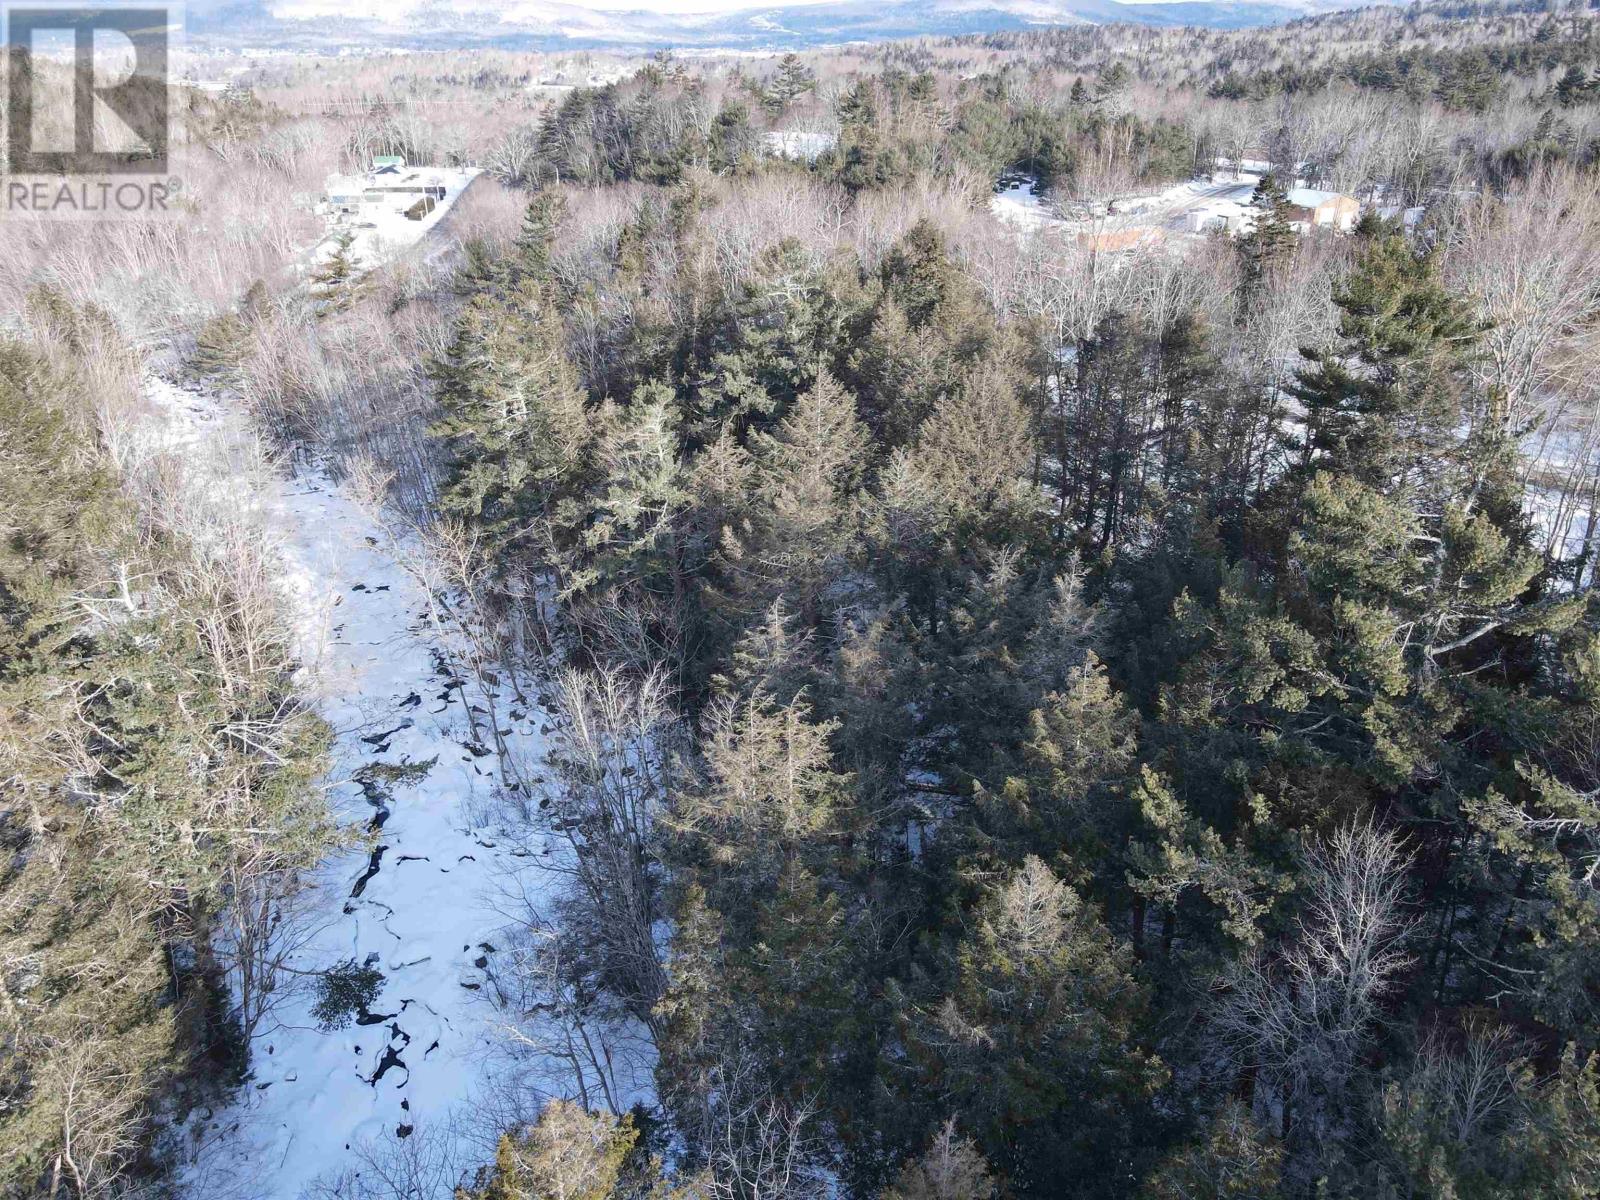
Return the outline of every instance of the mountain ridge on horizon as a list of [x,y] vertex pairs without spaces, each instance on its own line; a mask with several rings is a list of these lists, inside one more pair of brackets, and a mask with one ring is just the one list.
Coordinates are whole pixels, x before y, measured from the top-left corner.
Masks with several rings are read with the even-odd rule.
[[958,36],[1062,25],[1119,23],[1228,29],[1263,26],[1387,0],[925,0],[821,0],[815,3],[756,5],[727,11],[672,14],[640,9],[604,9],[552,0],[289,0],[189,0],[189,37],[208,45],[249,47],[267,43],[308,52],[354,42],[387,49],[442,49],[789,50],[833,44],[934,36]]

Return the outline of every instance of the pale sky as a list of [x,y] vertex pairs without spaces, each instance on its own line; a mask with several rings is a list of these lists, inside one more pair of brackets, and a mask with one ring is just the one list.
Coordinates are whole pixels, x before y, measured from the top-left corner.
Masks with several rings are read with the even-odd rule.
[[[827,3],[836,3],[840,0],[557,0],[568,7],[597,12],[641,11],[669,15],[685,15],[803,7]],[[1119,0],[1125,4],[1171,2],[1175,0]],[[977,2],[962,7],[980,8],[985,6]],[[1047,10],[1051,5],[1046,1],[1038,6]],[[996,3],[992,7],[1007,8],[1005,3]],[[1059,6],[1063,9],[1069,9],[1070,5],[1064,2]],[[1283,0],[1292,5],[1293,0]]]
[[[642,11],[670,15],[682,15],[708,13],[726,13],[747,10],[776,9],[809,6],[824,3],[837,3],[839,0],[557,0],[567,6],[597,12]],[[1157,3],[1163,0],[1120,0],[1126,4]],[[984,7],[975,3],[970,7]],[[1002,3],[993,7],[1005,7]]]
[[828,2],[830,0],[769,0],[765,3],[755,0],[564,0],[569,6],[598,12],[643,11],[672,15],[707,13],[724,13],[751,9],[795,7]]

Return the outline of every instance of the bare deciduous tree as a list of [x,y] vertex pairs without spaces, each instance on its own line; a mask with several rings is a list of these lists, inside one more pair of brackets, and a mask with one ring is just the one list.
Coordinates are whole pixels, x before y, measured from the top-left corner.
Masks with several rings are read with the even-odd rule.
[[[558,902],[563,930],[582,945],[597,982],[617,995],[638,1020],[653,1030],[658,1019],[655,1010],[667,983],[655,926],[660,917],[656,821],[670,789],[680,733],[665,676],[658,672],[634,681],[615,669],[564,672],[555,690],[554,727],[543,776],[533,793],[538,803],[525,811],[530,826],[556,838],[562,849],[546,858],[547,869],[565,877],[567,888]],[[533,778],[531,766],[517,773]]]
[[714,1200],[810,1200],[827,1194],[827,1179],[815,1168],[818,1152],[811,1129],[816,1112],[809,1103],[790,1104],[766,1090],[758,1062],[734,1051],[718,1061],[701,1114],[703,1119],[698,1141],[707,1162],[702,1184]]
[[1261,951],[1234,965],[1220,981],[1212,1018],[1217,1032],[1258,1083],[1257,1105],[1276,1105],[1298,1168],[1303,1169],[1321,1141],[1338,1136],[1357,1059],[1380,1016],[1380,1004],[1409,960],[1401,945],[1408,926],[1402,907],[1407,855],[1394,837],[1370,824],[1352,824],[1341,829],[1305,856],[1309,889],[1293,940],[1274,955]]

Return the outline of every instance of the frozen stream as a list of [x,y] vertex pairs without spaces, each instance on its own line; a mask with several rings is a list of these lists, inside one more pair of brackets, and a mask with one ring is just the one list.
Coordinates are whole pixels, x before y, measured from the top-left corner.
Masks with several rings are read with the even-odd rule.
[[[503,839],[491,804],[497,777],[494,755],[473,739],[466,706],[483,700],[446,666],[427,618],[424,592],[395,559],[383,530],[340,488],[316,473],[291,479],[237,469],[249,436],[216,400],[152,376],[145,385],[191,493],[245,507],[281,560],[285,590],[295,614],[308,689],[337,736],[329,795],[335,813],[361,840],[322,865],[309,898],[312,934],[288,963],[297,972],[316,972],[349,959],[381,970],[384,982],[371,1008],[342,1030],[322,1031],[312,1015],[317,989],[301,985],[268,1020],[253,1046],[253,1076],[229,1105],[194,1116],[180,1132],[184,1191],[191,1196],[292,1200],[304,1194],[360,1196],[359,1174],[407,1155],[427,1177],[410,1196],[448,1196],[459,1170],[492,1158],[492,1119],[473,1120],[494,1092],[490,1082],[507,1057],[486,994],[496,963],[496,931],[506,923],[494,906],[507,872],[516,868],[533,891],[541,888],[539,855]],[[529,761],[541,750],[542,711],[507,688],[498,701],[501,729]],[[421,781],[382,792],[352,779],[363,767],[430,763]]]

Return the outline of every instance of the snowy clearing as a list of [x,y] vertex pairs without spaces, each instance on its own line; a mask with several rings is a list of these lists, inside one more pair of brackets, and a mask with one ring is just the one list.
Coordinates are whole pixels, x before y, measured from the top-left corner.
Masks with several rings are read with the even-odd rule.
[[837,135],[829,132],[796,130],[770,131],[764,134],[764,143],[767,153],[773,156],[795,161],[813,162],[823,154],[833,149],[837,143]]
[[1221,177],[1215,180],[1197,179],[1177,184],[1153,194],[1122,198],[1112,201],[1105,216],[1077,219],[1063,215],[1040,194],[1040,182],[1028,175],[1008,175],[990,200],[990,212],[999,219],[1025,232],[1053,226],[1067,231],[1100,234],[1120,228],[1145,227],[1181,234],[1196,234],[1195,216],[1224,215],[1250,203],[1256,182],[1247,178],[1243,182]]
[[1009,176],[1002,180],[1002,186],[990,199],[990,210],[994,216],[1004,222],[1026,230],[1034,230],[1050,223],[1065,225],[1065,220],[1057,215],[1052,207],[1048,206],[1039,193],[1039,181],[1030,176]]
[[444,195],[427,214],[416,220],[407,217],[402,204],[362,204],[358,213],[330,217],[328,236],[314,249],[311,259],[313,269],[325,263],[335,252],[339,235],[345,233],[353,235],[349,252],[359,271],[371,270],[418,244],[443,221],[455,202],[483,172],[477,168],[422,168],[408,171],[396,179],[414,177],[443,189]]
[[[373,1005],[344,1030],[320,1031],[312,1014],[317,989],[297,987],[253,1046],[253,1075],[230,1106],[193,1116],[183,1131],[181,1182],[188,1195],[292,1200],[417,1133],[440,1131],[462,1151],[445,1157],[457,1164],[485,1161],[480,1133],[464,1115],[490,1092],[495,1069],[508,1062],[487,991],[494,977],[497,932],[505,923],[495,903],[513,867],[526,888],[538,889],[543,869],[501,829],[494,798],[497,759],[474,739],[466,706],[479,702],[474,681],[455,675],[429,622],[425,591],[398,562],[382,527],[341,488],[319,474],[269,480],[259,495],[226,486],[249,431],[210,397],[152,376],[145,390],[167,425],[163,441],[180,453],[189,493],[250,506],[282,557],[284,589],[298,623],[307,686],[337,736],[329,798],[337,818],[356,834],[356,845],[324,862],[309,898],[313,934],[288,962],[295,971],[316,972],[350,959],[379,968],[385,979]],[[498,706],[506,739],[529,761],[541,754],[544,711],[508,687]],[[425,763],[436,760],[420,783],[385,789],[353,780],[363,767]],[[455,1180],[439,1178],[443,1196]]]

